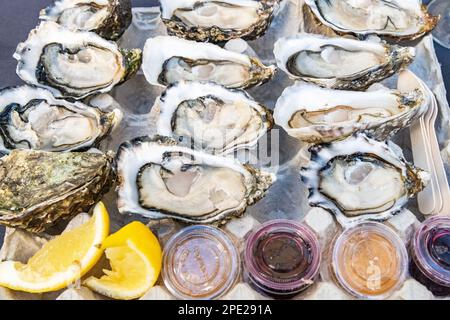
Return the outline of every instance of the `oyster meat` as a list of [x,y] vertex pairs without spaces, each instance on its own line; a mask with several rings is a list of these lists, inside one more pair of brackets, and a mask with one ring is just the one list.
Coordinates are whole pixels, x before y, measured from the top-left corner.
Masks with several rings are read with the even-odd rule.
[[0,90],[0,152],[8,153],[11,149],[28,149],[48,151],[82,151],[98,145],[120,122],[122,118],[122,112],[117,109],[110,112],[104,112],[79,102],[70,102],[61,99],[57,99],[47,90],[31,86],[25,85],[24,86],[8,88]]
[[379,142],[361,134],[356,134],[346,139],[328,144],[315,145],[310,148],[311,158],[309,165],[301,170],[302,179],[309,189],[309,202],[311,206],[321,207],[335,214],[341,224],[355,223],[368,220],[381,221],[389,218],[400,211],[407,202],[425,187],[429,179],[429,174],[417,168],[406,162],[399,147],[391,142]]
[[172,139],[165,137],[143,137],[123,144],[118,151],[117,164],[119,180],[118,199],[118,210],[124,214],[138,214],[153,219],[173,218],[191,223],[206,223],[221,222],[233,216],[243,213],[247,207],[262,198],[274,179],[272,175],[243,164],[232,158],[215,156],[179,146]]
[[82,212],[88,212],[91,207],[99,201],[108,190],[112,181],[112,156],[108,154],[94,153],[60,153],[25,150],[13,150],[10,154],[0,159],[0,224],[16,228],[20,228],[37,233],[41,232],[53,225],[60,219],[71,218]]
[[362,37],[372,34],[384,36],[397,40],[413,40],[419,38],[432,31],[438,22],[439,18],[433,16],[427,12],[426,6],[423,6],[420,0],[314,0],[305,0],[305,2],[310,8],[320,22],[322,24],[341,34],[353,34]]
[[265,67],[260,60],[256,58],[226,50],[216,45],[208,43],[201,43],[168,36],[161,36],[148,39],[144,48],[143,59],[143,71],[148,82],[154,85],[166,86],[182,80],[195,81],[211,81],[225,86],[229,88],[239,88],[244,89],[259,85],[271,79],[275,70],[274,66]]
[[272,112],[256,102],[243,91],[228,90],[221,86],[209,83],[182,82],[168,88],[155,103],[152,112],[155,119],[156,134],[171,137],[185,145],[214,154],[223,154],[232,152],[239,149],[247,149],[256,145],[259,139],[273,127]]
[[328,142],[344,138],[356,132],[365,131],[375,138],[382,140],[388,139],[400,130],[408,126],[425,112],[428,106],[427,93],[420,89],[405,93],[385,88],[364,92],[326,89],[309,83],[299,82],[285,90],[277,102],[274,114],[275,123],[282,127],[290,135],[300,140],[310,143]]
[[374,83],[379,82],[405,68],[412,62],[415,55],[414,48],[391,45],[384,42],[364,41],[342,38],[329,38],[317,35],[307,34],[300,34],[293,37],[280,39],[275,44],[274,53],[277,61],[278,67],[288,74],[290,78],[314,83],[320,86],[333,89],[354,90],[364,90]]
[[53,21],[71,30],[88,31],[94,32],[106,39],[111,40],[118,40],[130,25],[132,20],[131,0],[57,0],[50,6],[40,12],[40,19],[46,21]]
[[53,22],[42,22],[35,30],[31,31],[27,40],[19,45],[14,56],[18,62],[17,73],[21,79],[30,84],[50,89],[58,97],[81,99],[93,94],[108,92],[115,86],[127,80],[137,72],[141,63],[141,49],[120,50],[116,43],[106,40],[94,33],[90,32],[71,31]]
[[219,42],[226,41],[237,38],[243,38],[247,40],[253,40],[264,34],[271,22],[275,11],[278,7],[280,0],[160,0],[162,12],[162,18],[170,34],[189,39],[199,41]]

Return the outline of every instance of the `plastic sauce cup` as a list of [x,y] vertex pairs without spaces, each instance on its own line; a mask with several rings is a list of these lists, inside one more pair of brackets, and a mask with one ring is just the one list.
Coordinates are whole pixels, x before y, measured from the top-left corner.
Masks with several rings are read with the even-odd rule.
[[240,265],[239,253],[235,245],[229,236],[221,230],[217,228],[208,226],[192,226],[182,230],[173,236],[167,243],[164,250],[164,257],[163,276],[164,282],[169,291],[176,297],[180,299],[200,299],[204,300],[217,299],[227,292],[235,283],[239,275]]
[[252,233],[247,240],[244,255],[244,276],[247,282],[260,292],[268,296],[275,298],[289,298],[305,290],[313,284],[318,274],[321,257],[321,252],[318,241],[315,235],[309,228],[302,224],[287,220],[275,220],[264,224],[257,230]]
[[416,231],[410,245],[411,257],[410,272],[413,277],[427,287],[434,295],[441,296],[445,296],[450,295],[450,217],[434,217],[425,221]]
[[355,297],[365,299],[385,299],[392,295],[403,283],[406,276],[408,261],[407,251],[405,245],[398,235],[390,228],[380,223],[369,222],[354,226],[344,231],[335,241],[332,253],[332,271],[336,281],[342,288]]

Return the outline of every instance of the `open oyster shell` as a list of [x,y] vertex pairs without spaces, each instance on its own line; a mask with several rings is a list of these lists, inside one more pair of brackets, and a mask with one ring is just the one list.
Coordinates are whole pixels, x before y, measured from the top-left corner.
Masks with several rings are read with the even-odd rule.
[[12,87],[0,90],[0,152],[8,152],[13,149],[28,149],[48,151],[82,151],[98,145],[120,122],[123,116],[121,110],[115,109],[110,112],[104,112],[79,102],[69,102],[65,100],[55,98],[50,91],[32,86],[25,85],[18,87]]
[[40,151],[14,150],[8,155],[0,159],[0,224],[11,227],[24,229],[36,233],[41,232],[53,225],[60,219],[70,218],[82,212],[88,212],[91,207],[100,200],[108,190],[113,180],[112,159],[111,154],[93,153],[57,153]]
[[336,215],[338,221],[344,225],[370,220],[377,221],[385,220],[398,213],[407,202],[425,187],[429,180],[429,174],[417,168],[406,162],[400,148],[391,142],[379,142],[361,134],[356,134],[346,139],[328,144],[315,145],[310,148],[311,158],[310,163],[301,170],[301,178],[309,189],[309,205],[317,207],[321,207]]
[[415,48],[394,46],[384,42],[364,41],[342,38],[328,38],[323,36],[308,34],[299,34],[292,37],[279,39],[275,44],[274,53],[277,61],[278,67],[288,74],[290,78],[309,82],[332,89],[355,90],[364,90],[374,83],[379,82],[393,75],[410,64],[415,56]]
[[135,49],[129,51],[119,49],[116,43],[108,41],[91,32],[70,31],[53,22],[42,22],[37,28],[30,32],[28,39],[19,45],[13,57],[18,60],[17,73],[21,79],[30,84],[46,88],[53,92],[55,96],[68,98],[81,99],[93,94],[109,92],[115,86],[127,80],[137,72],[141,63],[141,50]]
[[239,38],[243,38],[247,40],[253,40],[264,34],[271,22],[275,11],[278,7],[280,0],[161,0],[162,19],[167,27],[170,34],[189,39],[198,41],[221,42]]
[[408,126],[422,115],[429,108],[426,90],[417,90],[407,93],[403,93],[385,88],[363,92],[326,89],[315,85],[303,82],[299,82],[285,90],[277,102],[274,114],[275,123],[282,127],[289,135],[306,142],[311,143],[328,142],[344,138],[356,132],[366,131],[373,137],[380,140],[386,140],[403,128]]
[[352,34],[361,37],[374,34],[385,36],[397,41],[406,40],[413,40],[421,37],[432,31],[439,21],[439,17],[435,17],[428,13],[426,7],[422,5],[420,0],[392,0],[388,1],[382,0],[305,0],[305,2],[310,8],[320,23],[332,29],[339,34]]
[[182,82],[168,88],[156,101],[152,111],[152,116],[157,135],[172,137],[184,145],[215,154],[225,154],[241,149],[248,149],[256,146],[258,140],[273,127],[272,112],[256,102],[247,94],[243,91],[228,90],[221,86],[209,83]]
[[244,212],[247,207],[263,197],[275,178],[270,174],[261,171],[247,165],[243,165],[233,158],[220,157],[196,151],[189,148],[179,146],[172,139],[165,137],[143,137],[123,144],[118,151],[117,160],[117,167],[119,179],[118,200],[118,210],[124,214],[137,214],[153,219],[159,219],[172,218],[191,223],[206,223],[221,222]]
[[166,86],[183,80],[192,81],[211,81],[225,86],[229,88],[239,88],[244,89],[259,85],[269,80],[273,77],[275,70],[274,66],[267,67],[257,58],[229,51],[213,44],[207,43],[201,43],[168,36],[159,36],[157,37],[148,39],[144,47],[143,60],[143,71],[148,82],[154,85]]
[[118,40],[130,25],[132,20],[131,0],[58,0],[53,4],[40,12],[40,19],[42,20],[55,22],[71,30],[88,31],[94,32],[106,39],[111,40]]

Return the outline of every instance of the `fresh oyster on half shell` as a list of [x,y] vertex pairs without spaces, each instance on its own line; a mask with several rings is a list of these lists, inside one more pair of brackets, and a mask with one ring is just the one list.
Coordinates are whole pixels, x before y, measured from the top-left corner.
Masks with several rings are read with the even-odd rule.
[[406,162],[400,148],[391,142],[379,142],[361,134],[357,134],[346,139],[328,144],[315,145],[310,148],[311,158],[310,163],[301,170],[301,176],[303,181],[309,189],[309,205],[317,207],[321,207],[336,215],[339,222],[344,225],[369,220],[381,221],[389,218],[400,211],[407,202],[425,187],[429,180],[429,174]]
[[117,155],[117,166],[119,179],[118,200],[118,210],[124,214],[137,214],[153,219],[159,219],[172,218],[191,223],[208,223],[221,222],[244,212],[248,206],[261,199],[274,180],[272,175],[247,165],[243,165],[233,158],[220,157],[196,151],[189,148],[178,146],[174,140],[164,137],[143,137],[123,144],[120,148]]
[[0,224],[16,228],[21,228],[36,233],[41,232],[53,225],[59,220],[73,217],[81,212],[88,212],[93,205],[97,203],[108,190],[113,180],[112,159],[111,154],[93,153],[63,153],[23,150],[13,150],[10,154],[0,159]]
[[272,112],[255,101],[243,91],[229,90],[221,86],[209,83],[181,82],[170,87],[156,100],[152,113],[156,134],[171,137],[188,147],[214,154],[226,154],[241,149],[248,149],[256,146],[258,140],[268,132],[273,126]]
[[408,93],[404,93],[392,89],[382,88],[365,92],[326,89],[315,85],[303,82],[299,82],[285,90],[277,102],[274,114],[275,123],[282,127],[290,135],[300,140],[310,143],[317,143],[335,141],[361,131],[367,132],[377,139],[384,140],[389,138],[403,128],[408,127],[412,122],[420,117],[428,108],[427,91],[417,89]]
[[415,54],[414,48],[391,45],[384,42],[364,41],[342,38],[329,38],[318,35],[306,34],[299,34],[292,37],[279,39],[275,44],[274,53],[277,61],[278,67],[288,74],[290,78],[314,83],[320,86],[333,89],[350,90],[364,90],[374,83],[379,82],[405,68],[413,61]]
[[253,40],[263,35],[271,23],[275,10],[278,8],[279,0],[161,0],[162,19],[167,27],[170,34],[184,38],[198,41],[221,42],[239,38],[243,38],[247,40]]
[[148,39],[144,47],[143,60],[143,71],[148,82],[154,85],[159,85],[166,86],[183,80],[190,81],[213,82],[229,88],[237,88],[244,89],[259,85],[269,80],[273,77],[275,70],[274,66],[267,67],[257,58],[233,52],[210,43],[201,43],[168,36],[161,36]]
[[332,29],[339,34],[352,34],[362,37],[373,34],[385,36],[397,41],[406,40],[413,40],[421,37],[432,31],[439,21],[439,17],[435,17],[428,13],[426,8],[420,0],[310,0],[304,0],[320,23]]
[[106,39],[111,40],[115,40],[119,39],[129,26],[132,20],[131,0],[57,0],[55,3],[40,12],[40,19],[42,20],[55,22],[69,29],[77,31],[89,31],[94,32]]
[[32,86],[25,85],[18,87],[13,87],[0,90],[0,151],[7,152],[14,149],[28,149],[48,151],[82,151],[98,145],[120,122],[122,118],[122,113],[119,109],[115,109],[110,112],[104,112],[96,108],[91,107],[79,102],[71,102],[55,98],[50,91]]
[[53,92],[55,96],[67,98],[81,99],[93,94],[109,92],[115,86],[125,81],[134,75],[140,67],[142,54],[140,49],[128,50],[121,50],[116,43],[106,40],[91,32],[71,31],[53,22],[43,22],[30,33],[26,41],[18,45],[14,58],[18,60],[17,73],[21,79],[30,84],[46,88]]

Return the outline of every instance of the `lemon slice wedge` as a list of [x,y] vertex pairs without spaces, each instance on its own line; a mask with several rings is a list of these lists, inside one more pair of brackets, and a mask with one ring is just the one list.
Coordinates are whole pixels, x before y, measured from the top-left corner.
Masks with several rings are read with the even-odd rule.
[[6,287],[14,290],[35,293],[40,293],[54,291],[62,289],[76,282],[94,266],[101,257],[103,252],[102,244],[109,234],[109,216],[106,207],[100,202],[94,208],[92,218],[84,224],[74,229],[67,231],[56,237],[47,243],[25,264],[13,261],[0,262],[0,286]]
[[127,300],[136,299],[144,295],[157,282],[162,266],[162,249],[156,236],[143,224],[139,222],[132,222],[114,234],[110,235],[103,243],[105,254],[110,263],[111,270],[102,270],[105,274],[100,278],[90,277],[84,283],[87,287],[96,292],[114,299]]

